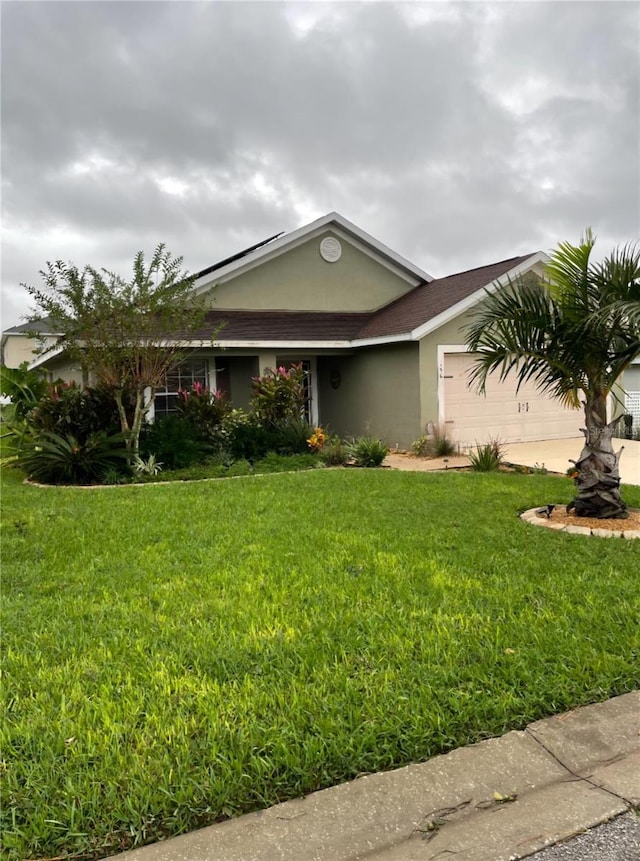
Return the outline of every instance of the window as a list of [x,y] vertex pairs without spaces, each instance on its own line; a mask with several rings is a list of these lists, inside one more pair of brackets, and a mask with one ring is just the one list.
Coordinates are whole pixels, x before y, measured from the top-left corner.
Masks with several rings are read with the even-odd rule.
[[207,388],[208,384],[208,375],[207,360],[203,358],[186,361],[177,366],[167,375],[164,386],[159,386],[156,392],[154,402],[154,415],[156,419],[176,413],[180,390],[190,390],[193,384],[198,382]]

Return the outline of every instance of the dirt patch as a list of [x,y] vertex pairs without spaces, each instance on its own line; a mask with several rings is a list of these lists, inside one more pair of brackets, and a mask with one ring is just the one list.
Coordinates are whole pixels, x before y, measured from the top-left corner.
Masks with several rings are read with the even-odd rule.
[[396,469],[406,471],[438,471],[442,470],[468,468],[470,463],[469,458],[463,455],[452,455],[446,458],[421,458],[405,452],[397,452],[393,451],[385,458],[384,465]]

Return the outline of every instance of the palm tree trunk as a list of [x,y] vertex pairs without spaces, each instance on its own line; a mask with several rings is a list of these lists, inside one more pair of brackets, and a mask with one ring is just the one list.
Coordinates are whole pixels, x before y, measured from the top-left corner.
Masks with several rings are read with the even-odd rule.
[[627,507],[620,495],[619,461],[623,448],[618,453],[614,453],[612,441],[615,422],[607,423],[606,408],[606,395],[598,394],[584,403],[586,423],[586,427],[581,429],[585,437],[585,444],[578,460],[574,461],[578,474],[574,480],[579,493],[567,506],[567,512],[574,510],[578,517],[610,518],[623,519],[629,517]]

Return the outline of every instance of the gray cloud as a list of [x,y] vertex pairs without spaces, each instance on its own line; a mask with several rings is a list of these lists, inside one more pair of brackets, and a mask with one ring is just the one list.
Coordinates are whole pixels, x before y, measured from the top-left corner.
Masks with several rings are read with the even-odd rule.
[[2,5],[3,326],[14,324],[26,310],[21,281],[33,282],[46,260],[62,258],[128,272],[134,253],[164,241],[193,271],[278,231],[291,230],[333,208],[436,276],[577,238],[588,223],[599,233],[602,248],[640,235],[640,114],[639,13],[635,3],[540,3],[458,4],[326,3],[34,2]]

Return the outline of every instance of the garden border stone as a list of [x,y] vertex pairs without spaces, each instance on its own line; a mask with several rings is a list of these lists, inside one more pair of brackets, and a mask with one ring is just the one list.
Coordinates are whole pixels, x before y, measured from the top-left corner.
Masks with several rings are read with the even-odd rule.
[[[539,516],[537,507],[525,511],[520,514],[520,519],[535,526],[539,526],[559,532],[564,532],[576,535],[581,535],[607,538],[640,539],[640,530],[634,529],[626,530],[611,528],[600,528],[555,522],[549,517]],[[631,511],[638,514],[638,509],[629,509]]]

